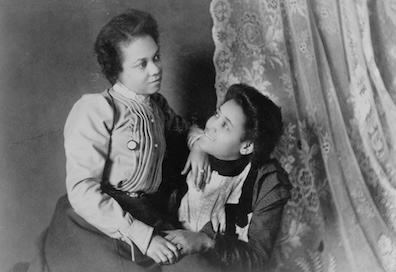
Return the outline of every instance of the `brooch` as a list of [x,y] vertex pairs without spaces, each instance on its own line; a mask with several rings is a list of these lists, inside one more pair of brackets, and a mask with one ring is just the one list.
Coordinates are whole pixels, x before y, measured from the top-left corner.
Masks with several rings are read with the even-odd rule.
[[129,126],[130,132],[131,130],[131,135],[130,139],[127,143],[127,148],[130,150],[134,150],[138,147],[138,143],[134,138],[135,133],[136,135],[136,126],[135,128],[134,124],[130,124]]
[[128,140],[127,147],[129,150],[135,150],[137,148],[138,144],[135,140],[131,139],[129,142]]

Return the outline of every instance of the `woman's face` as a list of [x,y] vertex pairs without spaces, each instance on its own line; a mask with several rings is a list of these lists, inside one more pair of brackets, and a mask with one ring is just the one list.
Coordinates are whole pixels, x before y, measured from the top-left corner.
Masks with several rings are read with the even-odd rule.
[[206,123],[204,134],[197,142],[203,151],[221,160],[235,160],[241,157],[241,149],[247,143],[240,140],[244,137],[244,132],[245,116],[241,107],[233,100],[229,100],[220,107],[212,117],[210,117]]
[[133,40],[132,42],[121,46],[122,56],[122,66],[123,70],[119,75],[118,80],[130,90],[138,94],[145,95],[154,94],[160,90],[162,75],[162,66],[158,46],[151,36],[144,36]]

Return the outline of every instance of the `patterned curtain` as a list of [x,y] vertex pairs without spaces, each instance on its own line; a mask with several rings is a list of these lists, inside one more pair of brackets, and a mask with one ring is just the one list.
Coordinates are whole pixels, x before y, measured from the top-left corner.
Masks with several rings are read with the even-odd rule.
[[214,22],[213,37],[216,47],[214,57],[216,72],[216,88],[218,103],[222,101],[227,87],[234,83],[243,82],[254,86],[281,106],[285,123],[285,131],[275,154],[289,175],[293,185],[292,198],[287,205],[281,231],[272,259],[272,271],[370,271],[396,271],[396,53],[396,0],[212,0],[210,10]]

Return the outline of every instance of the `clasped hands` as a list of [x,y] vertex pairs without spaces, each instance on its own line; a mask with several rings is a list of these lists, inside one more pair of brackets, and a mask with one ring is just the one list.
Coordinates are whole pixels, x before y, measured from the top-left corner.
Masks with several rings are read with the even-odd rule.
[[153,236],[147,251],[147,256],[153,259],[156,263],[169,264],[173,264],[178,262],[182,256],[205,251],[212,247],[214,242],[207,234],[199,232],[195,232],[187,230],[171,230],[163,232],[167,235],[164,237],[157,235]]
[[[184,230],[172,230],[170,231],[165,231],[166,235],[165,237],[157,235],[153,236],[147,251],[147,255],[157,263],[168,264],[173,264],[179,261],[182,255],[186,255],[199,252],[202,252],[213,246],[213,241],[209,236],[203,233]],[[208,155],[200,149],[198,144],[196,143],[192,145],[185,167],[180,174],[186,175],[191,168],[194,186],[198,191],[203,189],[209,182],[211,175],[211,167],[210,167]]]

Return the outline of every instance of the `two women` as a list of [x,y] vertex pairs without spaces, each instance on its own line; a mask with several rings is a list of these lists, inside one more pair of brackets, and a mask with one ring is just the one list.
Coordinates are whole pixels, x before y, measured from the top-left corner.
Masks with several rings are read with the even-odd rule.
[[[252,88],[245,85],[237,85],[230,88],[225,101],[214,117],[210,118],[200,135],[195,135],[189,159],[194,165],[192,169],[208,169],[204,154],[209,154],[213,171],[208,185],[200,192],[208,192],[210,186],[214,185],[212,193],[222,201],[208,202],[205,195],[194,195],[191,190],[182,202],[181,211],[189,205],[188,198],[209,203],[214,209],[205,213],[200,226],[189,230],[175,230],[163,215],[167,215],[167,195],[162,195],[164,184],[162,168],[168,139],[186,138],[188,128],[184,121],[170,108],[163,96],[159,94],[162,72],[156,21],[146,12],[131,10],[112,19],[99,33],[95,46],[97,59],[112,87],[101,93],[84,95],[73,107],[67,119],[64,132],[67,163],[67,195],[59,200],[51,223],[41,240],[41,253],[38,259],[30,265],[30,271],[185,271],[189,270],[206,271],[241,269],[255,270],[264,267],[269,257],[276,238],[284,206],[289,196],[289,184],[286,173],[270,155],[282,132],[282,123],[280,111],[271,101]],[[219,194],[216,185],[226,184],[236,177],[237,181],[224,195]],[[181,218],[195,218],[193,214],[186,212]],[[189,184],[197,184],[193,179]]]

